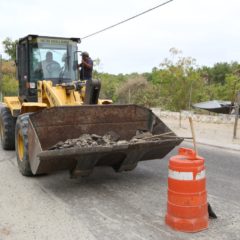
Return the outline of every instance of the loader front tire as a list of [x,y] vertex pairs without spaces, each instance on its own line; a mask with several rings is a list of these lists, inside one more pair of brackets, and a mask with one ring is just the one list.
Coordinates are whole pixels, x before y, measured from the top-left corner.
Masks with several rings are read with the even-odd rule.
[[5,150],[14,150],[15,148],[15,132],[16,118],[12,116],[11,112],[10,112],[9,108],[5,107],[2,107],[0,110],[0,135],[2,148]]
[[20,115],[17,120],[16,124],[15,133],[15,141],[16,149],[17,161],[20,172],[25,176],[32,176],[33,174],[31,170],[29,161],[28,142],[28,133],[29,115],[31,114],[27,113],[26,114]]

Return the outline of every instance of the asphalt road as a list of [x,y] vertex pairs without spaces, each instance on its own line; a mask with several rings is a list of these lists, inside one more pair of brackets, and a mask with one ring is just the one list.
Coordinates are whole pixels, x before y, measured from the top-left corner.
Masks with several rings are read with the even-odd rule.
[[[57,239],[64,240],[98,239],[105,240],[151,240],[164,239],[168,240],[205,239],[240,239],[240,152],[224,150],[219,148],[201,146],[198,153],[206,159],[207,173],[208,199],[218,216],[218,220],[211,220],[209,229],[198,233],[190,234],[175,232],[165,225],[164,218],[166,211],[167,187],[167,167],[169,156],[175,155],[176,151],[171,152],[165,159],[143,162],[133,171],[119,174],[108,168],[97,168],[89,178],[70,179],[67,171],[39,177],[25,177],[21,176],[16,165],[15,152],[8,152],[0,150],[0,240],[21,240],[46,239],[53,240]],[[191,146],[185,143],[184,146]]]

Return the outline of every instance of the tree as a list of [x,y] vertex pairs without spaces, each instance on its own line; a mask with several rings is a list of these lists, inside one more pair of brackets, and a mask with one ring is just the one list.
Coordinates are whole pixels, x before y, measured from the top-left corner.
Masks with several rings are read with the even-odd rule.
[[204,66],[201,71],[203,75],[206,79],[209,85],[210,84],[225,84],[226,76],[226,75],[231,73],[232,69],[232,65],[228,63],[224,62],[225,63],[217,63],[212,67],[208,67]]
[[127,77],[121,74],[117,75],[105,73],[97,73],[97,78],[101,80],[101,88],[100,97],[103,98],[111,99],[115,102],[117,102],[118,98],[117,91],[122,83],[123,82],[124,82],[126,78]]
[[137,92],[135,94],[133,99],[133,103],[145,106],[146,107],[161,107],[162,105],[162,98],[160,94],[160,86],[158,85],[153,85],[153,84],[148,82],[143,88],[139,88]]
[[2,43],[4,47],[4,52],[10,56],[11,60],[14,60],[15,62],[16,58],[16,48],[17,40],[13,41],[11,38],[7,37]]
[[[118,100],[122,103],[135,103],[135,99],[136,95],[139,95],[139,90],[145,89],[145,88],[147,85],[147,81],[144,77],[136,76],[131,76],[133,77],[129,77],[125,83],[121,85],[117,92],[118,98]],[[140,95],[142,95],[141,93]]]
[[234,74],[228,74],[226,77],[226,83],[223,87],[221,93],[222,94],[221,98],[222,100],[226,100],[234,102],[236,97],[237,92],[240,90],[240,79],[239,75],[235,73],[236,74],[232,73]]
[[159,69],[153,69],[152,76],[152,82],[159,85],[159,93],[161,97],[161,103],[159,103],[167,109],[177,111],[184,109],[188,109],[190,104],[202,98],[202,94],[199,90],[204,86],[204,82],[197,70],[196,60],[190,57],[183,57],[180,51],[174,48],[171,48],[170,52],[172,56],[172,60],[167,58],[159,65]]

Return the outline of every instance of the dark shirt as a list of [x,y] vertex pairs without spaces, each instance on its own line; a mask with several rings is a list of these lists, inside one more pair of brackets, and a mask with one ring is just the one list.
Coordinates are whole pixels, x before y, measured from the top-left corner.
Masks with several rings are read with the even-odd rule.
[[81,69],[80,70],[80,79],[83,80],[88,80],[92,79],[92,78],[93,62],[91,58],[89,58],[84,61],[86,62],[90,65],[92,66],[90,68],[86,66],[85,66],[82,64],[80,64]]

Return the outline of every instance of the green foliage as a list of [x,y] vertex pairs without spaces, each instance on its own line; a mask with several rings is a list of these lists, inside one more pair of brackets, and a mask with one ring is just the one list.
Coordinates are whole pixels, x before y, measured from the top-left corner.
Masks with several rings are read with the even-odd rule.
[[234,101],[237,93],[240,89],[240,79],[238,75],[234,74],[228,74],[226,77],[226,83],[223,87],[222,85],[221,94],[221,99],[223,100],[227,100]]
[[16,67],[14,62],[13,61],[9,61],[3,60],[2,63],[1,68],[2,74],[12,75],[10,76],[14,77],[16,74]]
[[95,77],[101,80],[102,87],[101,88],[101,93],[100,97],[103,98],[108,99],[112,99],[115,103],[118,99],[117,91],[121,83],[122,82],[126,79],[125,78],[122,74],[116,75],[105,73],[94,73]]
[[208,84],[220,84],[224,85],[225,84],[227,75],[233,73],[238,67],[238,63],[236,62],[229,63],[223,62],[225,63],[217,63],[211,68],[212,67],[207,67],[205,66],[200,70],[203,77],[204,77]]
[[152,83],[148,83],[144,88],[139,88],[134,97],[132,103],[142,105],[148,107],[163,107],[162,102],[162,98],[159,93],[160,93],[160,89],[159,85],[153,85]]
[[2,43],[3,44],[5,53],[9,55],[12,61],[13,59],[15,62],[16,58],[16,48],[17,40],[13,41],[11,38],[7,37]]
[[[1,75],[0,82],[0,92],[1,97],[4,96],[17,96],[18,94],[18,83],[16,79],[15,78],[16,73],[16,69],[15,65],[13,61],[9,61],[3,60],[1,64],[1,70],[0,77]],[[1,98],[0,100],[2,100]]]
[[194,103],[216,99],[223,100],[234,100],[236,92],[240,90],[240,66],[237,62],[229,63],[218,63],[212,67],[205,67],[199,68],[196,64],[196,60],[190,57],[183,57],[181,51],[174,48],[170,49],[170,58],[165,58],[163,62],[158,67],[154,67],[151,73],[145,73],[141,74],[135,73],[123,75],[123,74],[116,75],[104,73],[97,73],[98,77],[102,80],[102,90],[101,97],[112,99],[114,102],[126,104],[131,103],[152,107],[158,106],[164,109],[175,111],[185,110],[191,108],[191,104]]
[[161,63],[159,69],[154,68],[152,74],[152,80],[153,84],[161,86],[159,93],[163,101],[161,103],[165,108],[171,110],[178,111],[182,109],[188,109],[192,101],[202,98],[201,94],[196,94],[199,90],[204,84],[204,83],[196,69],[195,59],[188,57],[181,57],[181,52],[176,49],[170,49],[172,56],[172,60],[166,59]]
[[143,76],[139,77],[135,75],[133,75],[126,80],[120,87],[117,92],[118,97],[118,101],[122,103],[135,103],[136,99],[137,96],[140,95],[141,90],[144,89],[147,85],[147,81]]
[[17,96],[18,94],[18,83],[16,79],[15,78],[8,75],[3,75],[3,76],[0,87],[0,92],[2,92],[3,96]]
[[[196,64],[196,60],[190,57],[184,57],[178,49],[172,48],[170,51],[170,57],[163,60],[158,67],[153,67],[152,72],[140,74],[139,73],[123,74],[113,75],[115,74],[101,73],[95,69],[92,76],[101,80],[102,84],[100,98],[111,99],[116,103],[121,103],[125,104],[130,103],[137,104],[149,107],[160,107],[169,110],[178,111],[190,108],[192,103],[206,101],[216,99],[234,101],[237,92],[240,91],[240,66],[238,62],[224,63],[217,63],[212,67],[203,67],[199,68]],[[15,79],[15,67],[13,61],[3,61],[2,68],[2,79],[0,87],[0,91],[5,95],[17,95],[18,91],[18,85]],[[7,37],[3,42],[5,52],[10,56],[12,60],[16,60],[16,45],[17,41],[13,41]],[[94,59],[94,68],[97,69],[100,67],[101,63],[100,59]]]
[[211,100],[216,99],[223,100],[234,101],[236,94],[240,89],[240,66],[237,62],[233,62],[229,64],[227,63],[218,63],[213,66],[213,68],[205,67],[198,69],[198,71],[203,79],[205,83],[204,88],[205,96],[204,100]]

